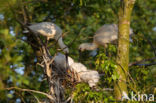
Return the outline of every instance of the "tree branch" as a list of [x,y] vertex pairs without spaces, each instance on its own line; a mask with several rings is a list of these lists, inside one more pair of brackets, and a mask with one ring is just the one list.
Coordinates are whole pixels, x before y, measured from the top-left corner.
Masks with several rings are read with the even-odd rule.
[[149,66],[156,65],[156,62],[152,63],[146,64],[136,64],[136,66],[145,66],[145,67]]
[[147,61],[151,61],[156,59],[156,57],[154,57],[152,58],[146,59],[139,61],[129,63],[128,67],[129,65],[129,67],[132,66],[137,65],[140,66],[138,65],[142,66],[144,65],[147,66],[154,65],[156,63],[144,64],[140,64]]
[[44,95],[50,99],[50,100],[54,100],[52,96],[46,93],[39,91],[28,89],[24,89],[16,87],[12,87],[8,88],[4,88],[7,90],[11,90],[14,89],[22,91],[26,92],[24,91],[31,92],[32,92]]

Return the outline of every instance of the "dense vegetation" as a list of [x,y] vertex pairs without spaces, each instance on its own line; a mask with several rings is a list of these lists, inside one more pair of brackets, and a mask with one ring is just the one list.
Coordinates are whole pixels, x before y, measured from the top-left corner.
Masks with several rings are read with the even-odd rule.
[[[48,21],[53,22],[61,27],[64,33],[67,34],[63,37],[65,44],[69,45],[70,53],[69,55],[76,61],[80,60],[80,61],[90,69],[97,70],[101,75],[100,81],[97,86],[98,89],[93,89],[88,86],[88,84],[82,83],[75,85],[71,88],[66,88],[66,98],[71,95],[73,96],[73,101],[77,102],[86,103],[90,103],[91,101],[98,102],[103,102],[114,101],[114,94],[112,89],[114,88],[114,82],[118,77],[116,70],[117,66],[116,62],[117,46],[112,44],[109,44],[106,50],[101,46],[97,51],[97,56],[90,56],[91,51],[87,51],[83,52],[79,56],[78,47],[82,42],[92,42],[92,38],[95,32],[98,28],[104,24],[118,23],[118,12],[120,5],[120,0],[51,0],[0,0],[0,102],[3,103],[35,103],[37,98],[41,101],[46,97],[42,95],[35,93],[29,92],[25,92],[18,89],[9,90],[5,89],[11,87],[16,87],[30,89],[44,92],[48,92],[48,85],[44,79],[43,73],[43,69],[36,64],[39,60],[37,58],[38,54],[34,50],[27,40],[27,35],[23,34],[23,28],[19,22],[21,21],[24,23],[35,23],[44,21]],[[131,17],[131,28],[133,28],[134,34],[132,37],[133,42],[130,43],[129,66],[129,71],[128,76],[127,83],[129,94],[133,91],[133,92],[143,94],[156,94],[156,34],[156,4],[155,0],[136,0]],[[54,46],[51,50],[52,55],[56,52]],[[52,40],[50,43],[53,44]]]

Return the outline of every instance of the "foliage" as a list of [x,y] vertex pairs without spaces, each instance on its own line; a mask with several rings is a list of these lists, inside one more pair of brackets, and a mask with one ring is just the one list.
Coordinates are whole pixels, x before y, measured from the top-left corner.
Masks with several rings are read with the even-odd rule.
[[[104,52],[100,52],[96,57],[97,57],[95,64],[96,66],[96,70],[98,70],[100,74],[104,74],[103,75],[101,78],[103,82],[101,82],[105,88],[106,86],[110,87],[113,86],[111,85],[113,81],[117,80],[119,76],[118,75],[116,71],[117,66],[118,65],[114,63],[116,62],[112,60],[114,59],[107,56],[106,57],[107,52],[106,55]],[[109,47],[108,50],[114,50],[114,48]]]
[[[23,88],[27,88],[44,92],[48,92],[48,86],[47,82],[43,80],[44,76],[43,71],[40,67],[36,65],[37,61],[37,58],[33,48],[31,48],[30,44],[23,41],[28,36],[22,33],[23,29],[16,19],[23,21],[28,21],[31,23],[46,21],[54,22],[62,28],[64,33],[67,32],[64,38],[65,43],[69,45],[70,51],[70,56],[76,61],[80,60],[79,59],[78,45],[84,42],[92,42],[92,38],[95,32],[98,28],[104,24],[118,23],[118,17],[117,15],[120,2],[119,0],[53,0],[0,0],[0,21],[0,88],[0,102],[3,103],[20,103],[18,102],[34,103],[34,96],[40,99],[46,98],[42,95],[31,93],[12,90],[6,90],[5,88],[16,86]],[[80,59],[82,63],[91,69],[97,70],[102,75],[100,79],[99,83],[97,87],[99,90],[89,88],[88,84],[79,84],[74,87],[68,95],[73,95],[75,102],[87,103],[92,101],[97,102],[105,102],[113,100],[113,93],[109,91],[103,91],[103,88],[113,88],[113,83],[118,77],[115,70],[117,65],[115,62],[116,54],[116,47],[110,44],[106,50],[101,47],[98,51],[97,49],[98,54],[94,57],[90,56],[90,51],[86,51],[82,53]],[[130,45],[130,62],[133,62],[154,57],[156,56],[156,52],[155,48],[156,42],[155,37],[156,39],[155,31],[153,29],[156,25],[155,0],[137,0],[132,14],[131,25],[132,29],[133,27],[134,34],[132,37],[133,41]],[[129,67],[129,71],[128,86],[129,92],[133,91],[136,92],[149,93],[149,94],[153,93],[156,81],[155,82],[156,73],[156,69],[155,65],[151,66],[135,66]],[[29,20],[24,19],[25,15],[23,11],[23,7],[27,9]],[[51,49],[51,53],[54,54],[55,50]],[[145,63],[155,62],[155,60],[150,61]],[[49,45],[53,45],[53,42],[50,42]]]
[[114,101],[113,97],[110,95],[111,94],[107,92],[102,90],[102,88],[98,88],[100,89],[97,91],[93,89],[89,89],[91,88],[87,85],[83,83],[81,84],[76,85],[75,91],[72,93],[73,98],[74,96],[74,101],[77,102],[85,103],[92,102],[100,103],[101,102],[105,102],[107,103],[111,101]]

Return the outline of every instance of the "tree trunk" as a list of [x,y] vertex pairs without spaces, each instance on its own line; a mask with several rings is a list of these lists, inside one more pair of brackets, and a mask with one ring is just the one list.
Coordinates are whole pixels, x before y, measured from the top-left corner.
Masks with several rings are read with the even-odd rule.
[[127,85],[126,83],[127,75],[129,60],[129,36],[130,22],[130,18],[134,3],[135,3],[135,0],[122,0],[120,1],[121,3],[118,15],[119,17],[119,23],[118,28],[119,26],[118,35],[119,33],[118,38],[119,38],[118,41],[118,45],[117,56],[116,61],[118,66],[117,67],[117,72],[119,76],[119,79],[115,82],[114,91],[115,98],[118,100],[121,100],[124,92],[127,93],[128,93],[127,90]]

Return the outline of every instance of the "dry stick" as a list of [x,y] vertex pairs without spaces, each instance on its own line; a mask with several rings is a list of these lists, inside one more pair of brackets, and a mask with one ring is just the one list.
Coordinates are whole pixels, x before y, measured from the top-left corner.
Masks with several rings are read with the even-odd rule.
[[[15,18],[18,23],[21,24],[21,25],[23,28],[27,28],[30,32],[31,33],[35,34],[34,36],[35,36],[38,42],[42,48],[41,48],[43,52],[43,58],[45,63],[45,67],[46,73],[48,77],[47,77],[49,84],[50,91],[51,93],[50,92],[51,96],[50,94],[51,98],[49,98],[51,102],[52,100],[54,103],[56,99],[55,99],[52,97],[54,93],[54,90],[52,89],[54,89],[51,84],[52,83],[50,83],[52,79],[51,76],[51,71],[49,67],[50,64],[48,63],[47,59],[51,58],[50,57],[48,58],[46,50],[48,50],[44,47],[43,42],[43,40],[42,42],[39,36],[36,35],[38,34],[36,34],[32,31],[22,22],[18,19],[17,18],[15,14]],[[14,12],[13,8],[11,11],[14,13]]]
[[66,101],[63,103],[69,103],[69,102],[72,98],[73,97],[68,97]]
[[23,6],[22,4],[23,8],[26,18],[27,19],[26,24],[30,23],[30,18],[27,8],[26,9],[27,4],[24,3],[24,0],[22,0],[22,2]]
[[[45,70],[47,71],[46,74],[48,75],[47,79],[49,80],[49,84],[51,81],[52,83],[52,78],[50,74],[52,73],[48,73],[51,71],[49,67],[50,64],[49,65],[48,61],[49,59],[50,61],[50,56],[48,55],[47,57],[47,51],[46,53],[47,48],[45,48],[43,44],[44,44],[43,41],[41,41],[40,37],[36,34],[32,31],[22,22],[18,19],[17,19],[16,15],[15,17],[16,21],[20,24],[22,24],[20,25],[24,28],[27,28],[30,32],[31,33],[35,34],[34,36],[35,36],[41,47],[44,47],[40,49],[43,51],[43,58],[45,62]],[[50,87],[50,92],[53,92],[53,88],[54,90],[53,86],[51,89],[51,85],[49,85]],[[53,59],[51,59],[50,63],[52,63],[53,61]],[[13,10],[12,8],[12,12],[15,12]],[[54,101],[57,99],[52,100]],[[54,82],[56,81],[53,81]],[[57,84],[58,84],[59,83],[57,83]],[[52,96],[52,93],[51,94]],[[48,59],[48,60],[47,60],[47,59]],[[55,83],[55,84],[56,84],[56,83]]]
[[[39,38],[41,37],[37,36],[38,35],[33,32],[28,28],[27,28],[29,31],[35,34],[37,40],[41,46],[41,50],[42,52],[43,58],[45,65],[45,73],[47,74],[47,78],[49,82],[49,88],[52,96],[53,93],[54,95],[53,87],[51,87],[50,82],[52,78],[51,79],[51,74],[52,70],[49,68],[49,64],[50,65],[48,61],[50,57],[49,58],[50,54],[48,56],[47,52],[48,54],[46,47],[45,48],[43,41]],[[47,61],[47,59],[48,59],[48,60]]]
[[[53,61],[53,58],[50,60],[50,57],[48,57],[47,52],[46,52],[47,50],[46,50],[46,47],[44,45],[42,45],[41,50],[42,50],[43,56],[42,55],[44,62],[45,65],[44,68],[45,68],[45,72],[47,76],[47,79],[49,84],[50,94],[55,97],[54,94],[56,94],[55,88],[53,86],[54,83],[53,82],[55,82],[54,79],[52,79],[52,69],[50,68],[50,62],[51,62],[51,60]],[[56,100],[57,98],[56,97],[54,102],[56,102]],[[50,61],[50,62],[49,61]]]
[[51,63],[53,62],[55,58],[57,53],[55,53],[53,58],[49,61],[49,64],[53,64]]
[[7,90],[17,89],[16,90],[31,92],[36,93],[44,95],[50,99],[50,100],[54,100],[52,96],[46,93],[39,91],[28,89],[24,89],[16,87],[12,87],[8,88],[4,88]]
[[36,99],[37,103],[41,103],[39,100],[34,94],[30,93],[35,99]]
[[[17,19],[16,15],[15,17],[16,21],[24,27],[28,29],[30,32],[34,33],[36,38],[41,46],[43,47],[43,43],[39,37],[36,35],[38,34],[36,34],[30,30],[26,25],[25,27],[25,23],[24,25],[19,19]],[[47,76],[50,77],[48,76],[50,75],[49,70],[50,70],[48,66],[50,66],[46,64],[48,62],[45,61],[46,67],[46,70],[48,70],[48,72],[45,74],[49,75]],[[47,58],[47,53],[44,51],[44,53],[46,56]],[[50,98],[48,98],[53,101],[55,100]],[[12,9],[13,14],[14,12],[14,10]],[[43,59],[45,60],[46,60],[47,59]],[[44,50],[46,49],[42,49]],[[51,87],[51,86],[50,85],[50,87]],[[50,90],[51,92],[51,89]],[[48,74],[47,73],[49,73]]]

